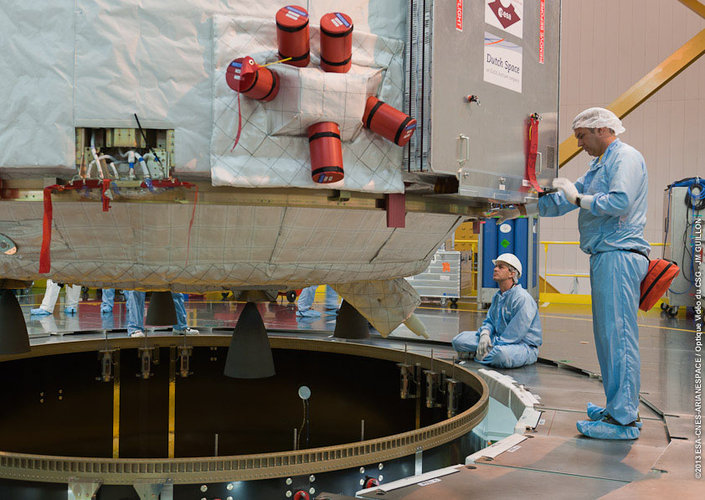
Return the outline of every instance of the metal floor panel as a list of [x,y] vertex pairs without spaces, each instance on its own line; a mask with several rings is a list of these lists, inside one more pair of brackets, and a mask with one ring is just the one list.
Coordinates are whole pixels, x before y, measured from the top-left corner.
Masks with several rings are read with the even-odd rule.
[[695,437],[694,431],[695,429],[695,420],[693,415],[665,415],[664,418],[667,428],[668,433],[671,439],[687,440],[694,441]]
[[566,474],[621,481],[633,481],[643,478],[650,471],[652,466],[662,452],[664,446],[653,446],[643,443],[640,439],[636,441],[618,441],[598,440],[587,438],[570,438],[534,435],[517,446],[513,452],[506,452],[489,461],[481,458],[476,462],[500,466],[508,466]]
[[[677,440],[673,439],[669,444],[655,463],[653,467],[654,471],[667,474],[668,478],[673,479],[693,479],[692,467],[684,467],[685,464],[690,465],[694,463],[695,449],[693,441]],[[703,493],[705,493],[705,484],[703,484]]]
[[504,499],[511,500],[519,498],[551,498],[550,492],[565,492],[564,497],[574,499],[595,499],[621,488],[627,483],[623,481],[586,477],[507,467],[490,466],[478,464],[469,468],[461,468],[458,473],[443,476],[434,482],[426,481],[427,485],[416,484],[388,492],[382,496],[373,492],[364,495],[360,498],[395,500],[427,500],[432,499],[455,500],[466,500],[470,498],[486,498],[496,500]]
[[[556,410],[544,410],[536,430],[536,435],[582,439],[576,427],[576,422],[580,420],[587,420],[587,415],[583,412],[579,412]],[[643,445],[656,446],[662,448],[668,445],[668,435],[663,421],[655,419],[648,419],[642,418],[643,425],[638,442],[639,445]]]
[[669,477],[665,477],[651,478],[635,481],[602,497],[603,500],[623,500],[646,499],[657,499],[672,498],[680,500],[702,500],[705,496],[705,486],[702,481],[692,479],[674,479]]

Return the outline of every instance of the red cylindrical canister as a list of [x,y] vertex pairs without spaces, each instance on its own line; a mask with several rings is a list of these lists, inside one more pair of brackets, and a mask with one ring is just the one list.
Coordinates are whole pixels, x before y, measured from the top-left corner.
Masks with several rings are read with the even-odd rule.
[[404,146],[408,142],[415,131],[417,124],[415,119],[372,96],[367,99],[365,111],[363,115],[363,125],[367,128],[400,146]]
[[320,21],[321,68],[325,71],[343,73],[348,72],[351,66],[353,24],[351,19],[347,14],[335,12],[325,14]]
[[291,57],[286,63],[294,66],[301,67],[307,66],[310,60],[309,37],[309,21],[308,12],[302,7],[295,5],[290,5],[279,9],[276,15],[277,40],[280,59]]
[[257,66],[253,59],[249,57],[237,58],[231,62],[226,71],[226,81],[230,88],[250,98],[266,102],[273,100],[279,91],[280,79],[275,72],[266,67],[261,67]]
[[339,126],[333,122],[320,122],[308,127],[308,133],[312,172],[312,179],[317,183],[330,183],[342,180],[344,176],[342,149]]

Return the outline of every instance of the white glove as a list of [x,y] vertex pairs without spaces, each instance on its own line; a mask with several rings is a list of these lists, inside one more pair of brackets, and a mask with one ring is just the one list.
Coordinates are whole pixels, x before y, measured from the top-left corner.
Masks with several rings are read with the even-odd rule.
[[583,195],[581,196],[580,197],[580,207],[584,209],[589,210],[591,209],[594,198],[594,196],[592,195]]
[[572,204],[576,204],[576,200],[579,194],[577,189],[574,184],[570,180],[566,178],[558,177],[553,180],[553,187],[562,190],[567,200]]
[[492,346],[489,332],[486,330],[482,330],[479,340],[478,345],[476,352],[475,359],[480,360],[484,359],[489,352],[492,348]]

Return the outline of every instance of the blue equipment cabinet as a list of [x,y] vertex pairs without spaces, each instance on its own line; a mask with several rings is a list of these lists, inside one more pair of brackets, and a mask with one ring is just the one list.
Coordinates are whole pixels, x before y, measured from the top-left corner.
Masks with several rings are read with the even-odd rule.
[[512,253],[517,256],[522,264],[523,272],[520,278],[520,284],[538,301],[539,292],[538,279],[538,257],[539,223],[538,216],[509,220],[497,226],[492,218],[482,224],[479,238],[478,295],[478,302],[483,305],[489,305],[498,288],[497,283],[492,279],[494,266],[491,261],[499,255],[505,253]]

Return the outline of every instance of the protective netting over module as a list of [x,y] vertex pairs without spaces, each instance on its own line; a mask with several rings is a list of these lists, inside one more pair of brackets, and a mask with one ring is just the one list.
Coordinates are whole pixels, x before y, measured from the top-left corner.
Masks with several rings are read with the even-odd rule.
[[[115,203],[109,212],[102,212],[96,203],[64,202],[54,205],[51,272],[46,276],[58,282],[75,283],[93,287],[113,287],[125,289],[167,289],[192,292],[239,288],[298,288],[313,284],[329,283],[384,335],[410,316],[419,301],[418,294],[400,277],[417,274],[425,269],[436,248],[461,221],[461,217],[445,214],[408,213],[406,217],[407,228],[388,228],[384,211],[320,209],[314,208],[227,206],[210,205],[197,208],[192,228],[189,234],[192,205],[150,204],[148,211],[139,203]],[[0,232],[22,243],[21,250],[11,257],[0,253],[0,275],[29,280],[36,278],[42,238],[42,203],[4,202],[5,220],[0,222]]]
[[[401,175],[402,149],[361,126],[367,97],[374,95],[398,108],[402,108],[403,84],[403,42],[355,30],[353,34],[352,67],[348,73],[326,73],[318,67],[320,61],[319,28],[311,24],[311,62],[308,67],[299,68],[283,64],[269,66],[281,79],[279,93],[274,100],[264,103],[240,96],[238,109],[238,95],[226,85],[225,72],[232,59],[249,55],[260,65],[278,60],[274,19],[214,16],[214,71],[213,132],[211,146],[211,175],[213,184],[247,187],[321,187],[376,192],[404,192]],[[345,175],[344,180],[320,186],[312,181],[307,127],[317,122],[336,122],[340,127]],[[241,136],[236,147],[232,149],[238,130],[239,112],[242,120]]]

